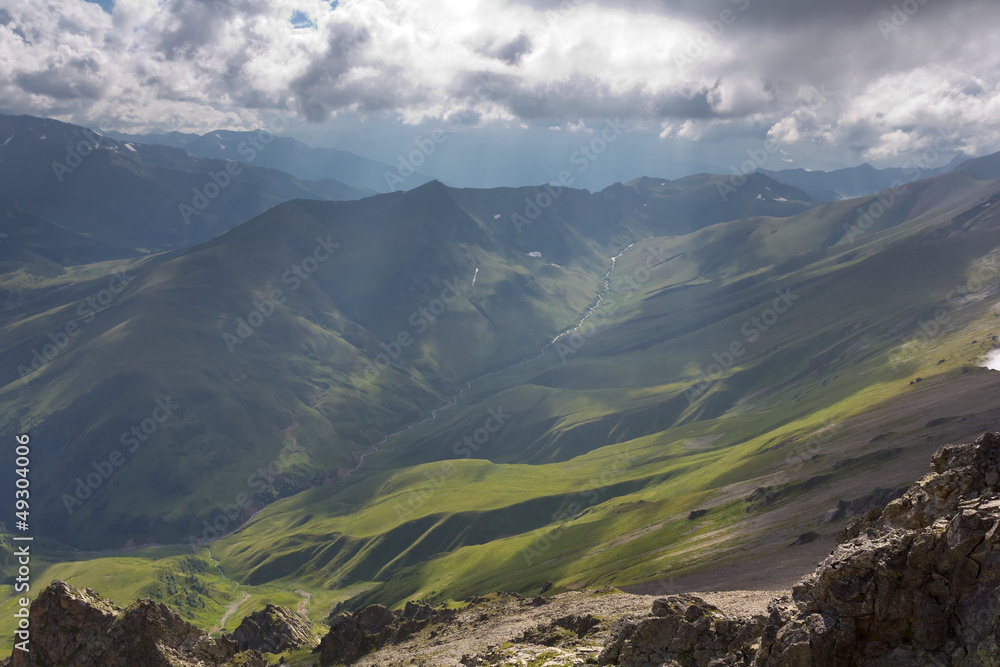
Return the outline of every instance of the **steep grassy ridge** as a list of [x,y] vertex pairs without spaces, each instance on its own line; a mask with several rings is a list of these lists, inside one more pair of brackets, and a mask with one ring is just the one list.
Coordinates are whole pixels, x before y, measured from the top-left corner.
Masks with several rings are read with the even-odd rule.
[[[416,596],[454,596],[501,586],[526,591],[548,579],[566,588],[603,583],[632,584],[704,567],[699,555],[710,549],[715,558],[749,546],[754,553],[775,547],[775,536],[819,527],[827,502],[868,492],[861,480],[902,483],[920,472],[925,448],[947,432],[961,438],[982,429],[997,408],[985,390],[997,383],[988,372],[970,369],[989,344],[969,343],[992,324],[1000,238],[995,202],[1000,186],[959,175],[948,183],[921,181],[900,194],[880,220],[848,241],[852,223],[875,199],[833,204],[784,220],[757,218],[721,224],[684,236],[643,241],[622,257],[612,276],[611,293],[577,337],[567,336],[548,349],[544,357],[479,382],[440,418],[390,441],[349,486],[320,488],[271,506],[243,532],[222,542],[223,562],[255,584],[284,576],[334,588],[349,581],[383,581],[362,599],[397,601]],[[927,446],[924,424],[945,412]],[[773,486],[760,503],[747,502],[756,487]],[[747,512],[770,516],[748,532]],[[484,430],[499,411],[505,422],[494,434]],[[693,523],[687,513],[706,506],[711,510]],[[965,401],[965,412],[953,414],[957,397]]]
[[[595,195],[566,190],[542,207],[539,189],[454,191],[437,184],[355,203],[290,202],[198,249],[146,259],[128,288],[66,350],[23,383],[12,377],[0,394],[10,430],[27,428],[57,462],[44,484],[59,489],[85,470],[102,444],[149,415],[165,392],[182,406],[70,519],[53,495],[46,528],[75,543],[212,536],[250,512],[227,514],[242,492],[264,507],[243,530],[210,545],[227,576],[248,586],[321,591],[323,599],[398,604],[408,599],[459,597],[497,588],[532,591],[548,580],[561,589],[602,584],[672,587],[691,575],[735,563],[745,570],[794,570],[817,552],[789,546],[802,532],[815,531],[820,548],[839,524],[822,522],[831,506],[922,475],[928,449],[990,429],[999,415],[996,374],[975,367],[999,334],[996,279],[1000,272],[1000,184],[955,171],[875,197],[811,207],[801,201],[783,218],[768,216],[767,181],[751,182],[722,202],[718,176],[674,182],[644,180]],[[3,319],[3,367],[12,368],[100,282],[85,272],[55,283]],[[287,296],[230,355],[225,338],[276,288]],[[294,289],[281,276],[313,254],[319,238],[341,244]],[[446,288],[459,295],[422,332],[415,323]],[[598,306],[577,330],[576,323],[600,295]]]

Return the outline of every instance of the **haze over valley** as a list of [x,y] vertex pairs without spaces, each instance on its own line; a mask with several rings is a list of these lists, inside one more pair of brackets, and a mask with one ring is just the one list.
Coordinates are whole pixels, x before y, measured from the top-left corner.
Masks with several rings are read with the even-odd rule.
[[996,535],[1000,394],[1000,143],[995,110],[1000,81],[987,27],[999,10],[993,4],[714,2],[398,2],[217,3],[67,0],[47,7],[13,3],[0,16],[0,435],[6,443],[0,478],[0,652],[6,665],[576,665],[991,665],[1000,653]]

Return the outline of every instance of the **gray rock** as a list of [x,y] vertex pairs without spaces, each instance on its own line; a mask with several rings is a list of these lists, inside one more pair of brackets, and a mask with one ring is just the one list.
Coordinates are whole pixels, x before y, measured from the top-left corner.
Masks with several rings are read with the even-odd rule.
[[401,614],[397,614],[381,605],[370,605],[354,613],[341,613],[331,619],[329,632],[323,637],[320,644],[314,651],[320,653],[320,665],[349,664],[374,651],[387,645],[401,642],[417,631],[432,623],[444,622],[455,618],[454,610],[433,608],[417,603],[408,603]]
[[263,610],[247,615],[232,634],[232,638],[238,643],[241,650],[252,649],[261,652],[279,653],[310,644],[318,644],[320,639],[314,632],[311,624],[308,620],[284,607],[268,604]]
[[848,665],[999,665],[997,611],[1000,600],[1000,498],[993,482],[1000,467],[1000,434],[985,434],[971,444],[942,447],[932,458],[933,473],[920,480],[900,498],[854,522],[838,536],[838,547],[816,570],[793,589],[793,606],[773,609],[754,663],[757,667]]
[[[704,667],[905,667],[1000,667],[1000,489],[1000,433],[986,433],[971,444],[943,446],[932,458],[933,471],[883,508],[873,507],[838,534],[838,548],[792,590],[791,603],[773,602],[766,619],[731,619],[695,596],[674,596],[656,601],[649,617],[618,622],[600,657],[600,663],[634,667],[659,666]],[[754,494],[766,500],[766,489]],[[859,510],[868,499],[855,504]]]
[[[658,667],[663,664],[684,667],[706,667],[713,662],[720,664],[745,664],[744,648],[760,633],[764,619],[733,619],[724,614],[716,607],[695,596],[683,594],[655,600],[650,615],[641,619],[620,621],[612,629],[611,636],[598,658],[598,664],[615,664],[624,667]],[[718,663],[717,659],[725,657],[741,662]]]
[[29,618],[33,631],[29,653],[16,650],[6,662],[13,667],[134,667],[140,665],[144,667],[267,667],[267,661],[256,651],[241,652],[235,641],[224,637],[217,639],[188,623],[165,605],[148,600],[140,600],[123,610],[89,589],[79,589],[60,581],[53,581],[31,604]]

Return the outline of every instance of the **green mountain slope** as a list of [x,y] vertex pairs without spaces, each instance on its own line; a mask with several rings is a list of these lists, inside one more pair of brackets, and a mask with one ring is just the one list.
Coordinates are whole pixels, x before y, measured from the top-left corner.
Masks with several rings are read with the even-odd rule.
[[[795,577],[822,555],[845,518],[829,510],[903,485],[923,474],[928,450],[996,427],[1000,376],[977,366],[999,337],[996,278],[1000,273],[1000,183],[958,170],[871,197],[816,206],[766,180],[752,181],[721,199],[725,176],[701,176],[674,182],[644,179],[597,193],[539,188],[454,191],[434,182],[416,190],[347,203],[289,202],[200,247],[134,261],[74,268],[0,317],[0,368],[15,369],[107,284],[110,267],[134,277],[50,361],[22,381],[9,369],[0,393],[3,434],[28,431],[45,466],[34,471],[37,486],[50,490],[35,511],[46,535],[82,547],[105,548],[151,541],[188,543],[119,555],[52,555],[51,573],[94,585],[115,566],[132,573],[115,587],[153,586],[180,566],[179,553],[218,558],[225,575],[254,593],[255,604],[305,588],[316,593],[315,621],[336,602],[400,604],[414,598],[447,599],[502,588],[534,593],[547,580],[558,590],[610,584],[668,590],[684,587]],[[225,581],[203,577],[207,610],[236,595]],[[78,498],[75,482],[111,470],[87,498]]]
[[23,210],[7,198],[0,196],[0,272],[5,273],[21,271],[29,275],[59,275],[66,266],[95,263],[131,255],[132,251],[126,248],[105,244],[86,235],[74,232]]
[[[251,584],[288,579],[331,588],[362,582],[378,583],[354,603],[470,595],[493,587],[530,591],[548,580],[563,588],[673,580],[679,576],[733,559],[778,559],[801,532],[824,531],[823,516],[838,500],[860,498],[878,486],[901,485],[921,475],[927,448],[989,428],[1000,412],[994,393],[1000,378],[975,366],[996,332],[995,279],[1000,269],[1000,183],[951,174],[913,184],[896,195],[880,219],[849,240],[845,233],[876,199],[830,204],[787,219],[754,218],[711,226],[688,235],[642,241],[618,260],[608,296],[590,324],[550,348],[543,357],[480,382],[443,416],[389,441],[347,485],[320,487],[268,507],[245,530],[215,547],[225,565]],[[487,433],[489,418],[502,414],[503,428]]]
[[[610,194],[565,190],[546,204],[547,188],[457,192],[434,182],[413,191],[348,202],[291,201],[200,247],[68,274],[0,317],[2,432],[30,430],[41,439],[49,465],[38,472],[41,485],[52,490],[38,508],[48,535],[86,549],[121,545],[127,542],[175,542],[213,533],[218,512],[237,507],[219,530],[225,532],[274,499],[347,476],[391,434],[445,406],[472,379],[535,357],[556,334],[574,325],[598,298],[618,247],[665,225],[694,225],[694,218],[662,221],[660,212],[687,197],[702,198],[716,187],[711,179],[697,179],[691,187],[653,194],[622,186]],[[773,205],[749,195],[715,211],[724,220]],[[628,195],[637,210],[621,214],[620,198]],[[781,202],[800,211],[810,203]]]
[[197,157],[181,149],[116,141],[80,127],[44,118],[0,115],[0,195],[9,199],[20,208],[109,245],[147,253],[194,245],[211,239],[275,205],[296,198],[344,200],[367,196],[371,191],[357,189],[334,180],[301,181],[288,174],[273,169]]

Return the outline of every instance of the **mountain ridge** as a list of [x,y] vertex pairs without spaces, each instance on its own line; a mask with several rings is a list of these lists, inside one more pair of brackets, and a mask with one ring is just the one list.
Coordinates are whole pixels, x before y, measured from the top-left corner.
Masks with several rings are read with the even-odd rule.
[[[201,245],[128,260],[73,267],[39,282],[0,316],[2,432],[29,432],[48,465],[36,471],[38,485],[58,490],[36,506],[55,571],[86,578],[111,566],[171,581],[159,561],[207,553],[258,602],[307,587],[321,600],[357,605],[421,598],[434,602],[502,587],[535,591],[548,581],[556,592],[697,576],[737,561],[787,569],[834,538],[822,519],[829,507],[861,497],[860,487],[912,481],[930,438],[964,438],[996,415],[994,374],[975,367],[994,344],[993,281],[1000,266],[1000,182],[958,170],[866,197],[820,205],[760,174],[737,187],[727,175],[699,175],[673,181],[647,178],[594,193],[550,186],[482,190],[449,188],[439,183],[354,201],[290,200]],[[85,548],[128,547],[119,554],[70,554],[54,540]],[[787,543],[813,532],[786,561]]]
[[[763,173],[783,183],[801,188],[817,201],[828,202],[870,195],[918,180],[955,170],[971,159],[962,153],[945,165],[933,168],[925,164],[922,158],[901,167],[877,168],[866,162],[856,166],[829,171],[798,169],[770,170],[760,169],[755,173]],[[935,148],[934,155],[938,155]]]
[[109,136],[153,144],[158,144],[182,148],[204,158],[229,159],[245,163],[252,163],[286,172],[304,180],[331,178],[373,194],[389,192],[398,189],[395,185],[405,183],[408,189],[422,185],[432,179],[417,172],[403,178],[399,176],[400,168],[338,149],[313,147],[290,137],[282,137],[266,128],[248,131],[214,130],[202,135],[174,132],[162,134],[131,135],[118,132],[108,132]]
[[[39,428],[57,427],[47,438],[66,441],[63,491],[50,508],[52,526],[84,526],[74,513],[91,514],[99,505],[78,498],[87,493],[67,471],[87,466],[88,445],[124,432],[165,396],[184,406],[179,418],[163,425],[153,448],[165,447],[164,437],[194,439],[196,458],[249,446],[259,466],[299,443],[278,491],[270,491],[253,506],[345,474],[374,442],[443,404],[468,380],[535,356],[552,338],[573,325],[600,296],[602,278],[626,239],[654,234],[664,211],[673,210],[670,227],[739,216],[746,206],[799,212],[813,203],[765,201],[749,190],[725,203],[715,199],[719,177],[698,180],[689,197],[684,185],[672,185],[678,192],[639,193],[626,187],[603,195],[567,189],[555,198],[544,187],[488,191],[451,189],[435,181],[412,190],[348,202],[289,201],[204,244],[122,265],[136,276],[121,294],[80,326],[81,332],[50,360],[37,360],[50,331],[61,331],[80,303],[101,289],[99,281],[62,287],[64,306],[33,303],[0,316],[6,338],[0,356],[11,362],[0,401],[11,401],[5,428],[38,409],[46,411]],[[84,439],[74,434],[77,422],[93,412],[93,399],[114,394],[121,413],[114,421],[94,423]],[[120,538],[163,542],[149,516]],[[211,400],[213,413],[230,415],[225,428],[211,427],[191,405]],[[618,225],[602,215],[621,208],[620,196],[644,199]],[[128,497],[142,488],[136,475],[154,474],[149,463],[130,465]],[[54,380],[75,369],[92,398]],[[175,464],[160,468],[188,481],[213,467],[183,469]],[[232,498],[254,494],[255,489],[232,480]],[[321,429],[311,436],[284,434],[291,424],[296,429]],[[519,228],[515,218],[533,214],[532,205],[539,207],[530,224]],[[199,499],[189,504],[213,515],[212,504]],[[192,486],[186,481],[165,492],[171,497]],[[113,351],[100,342],[112,334],[119,343]],[[270,406],[250,417],[249,402]],[[26,398],[44,390],[48,398],[40,403]],[[176,314],[171,320],[153,315],[166,309]],[[143,358],[128,371],[122,359]],[[464,340],[492,341],[476,346],[463,345]],[[94,541],[81,547],[107,547]]]
[[24,210],[114,247],[127,247],[130,254],[145,254],[204,242],[283,201],[299,197],[335,199],[364,197],[369,193],[332,180],[304,182],[282,172],[251,165],[198,158],[181,149],[116,141],[75,125],[29,116],[0,116],[0,193]]

